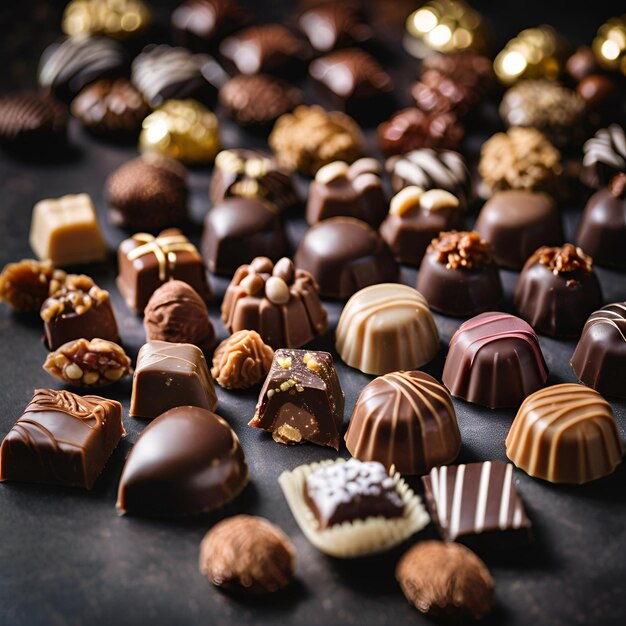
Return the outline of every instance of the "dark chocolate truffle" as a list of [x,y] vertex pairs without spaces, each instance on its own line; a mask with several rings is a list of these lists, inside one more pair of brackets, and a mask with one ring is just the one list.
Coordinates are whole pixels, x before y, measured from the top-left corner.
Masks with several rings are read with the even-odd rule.
[[453,396],[492,408],[518,407],[525,398],[546,383],[548,372],[536,333],[526,322],[512,315],[498,312],[486,312],[463,323],[452,337],[442,376],[443,382]]
[[586,322],[580,339],[571,360],[572,369],[580,381],[604,395],[626,398],[626,387],[624,377],[626,369],[626,302],[621,302],[608,305],[593,313]]
[[391,250],[377,231],[361,220],[345,217],[336,217],[321,222],[311,227],[304,235],[297,250],[294,260],[296,267],[308,271],[319,285],[320,293],[324,296],[341,299],[345,299],[364,287],[378,283],[393,282],[398,279],[399,269]]
[[606,186],[614,175],[626,171],[626,134],[623,128],[617,124],[612,124],[607,128],[599,129],[595,135],[584,144],[583,149],[584,154],[582,163],[581,180],[590,187],[595,188]]
[[442,233],[431,242],[421,263],[418,275],[416,288],[423,294],[431,308],[444,314],[461,317],[473,315],[494,308],[503,297],[501,282],[497,267],[492,257],[489,244],[474,232],[450,231]]
[[520,315],[538,332],[545,335],[565,338],[578,336],[588,316],[602,304],[602,296],[599,282],[593,268],[593,260],[580,249],[569,243],[561,247],[541,247],[527,261],[520,275],[514,294],[514,303]]
[[500,266],[516,269],[521,268],[530,255],[539,247],[545,245],[560,245],[563,240],[563,232],[560,214],[555,203],[549,195],[525,190],[506,190],[494,194],[485,204],[479,214],[474,230],[490,244],[494,260]]

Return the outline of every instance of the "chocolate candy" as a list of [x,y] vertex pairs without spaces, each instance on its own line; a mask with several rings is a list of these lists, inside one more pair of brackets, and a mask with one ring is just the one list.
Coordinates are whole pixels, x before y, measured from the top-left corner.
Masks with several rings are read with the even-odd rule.
[[51,260],[54,265],[76,265],[105,260],[107,255],[106,243],[102,234],[91,198],[84,194],[68,195],[55,199],[40,200],[33,208],[29,238],[29,242],[36,255],[42,260]]
[[375,462],[361,462],[355,459],[351,459],[344,463],[337,463],[324,466],[311,473],[306,479],[305,488],[305,498],[318,523],[318,527],[322,530],[334,525],[372,517],[381,517],[389,519],[402,517],[404,512],[404,503],[397,491],[395,482],[381,463]]
[[626,55],[626,18],[624,15],[611,18],[600,26],[592,43],[592,47],[601,66],[610,70],[615,70],[620,69],[622,73],[626,75],[625,63]]
[[343,111],[352,116],[360,119],[379,120],[390,103],[390,94],[394,87],[392,79],[372,55],[356,47],[333,52],[315,60],[309,65],[309,75],[319,93],[334,109]]
[[47,356],[43,369],[68,385],[77,387],[94,388],[109,385],[119,380],[130,372],[131,361],[122,348],[115,343],[96,338],[91,341],[81,338],[62,345]]
[[218,523],[206,534],[201,543],[199,561],[201,573],[207,577],[216,586],[235,591],[243,591],[255,594],[264,594],[276,592],[289,584],[295,569],[296,552],[289,538],[275,525],[264,518],[246,515],[236,515]]
[[523,190],[507,190],[495,193],[485,204],[481,210],[475,225],[475,231],[490,243],[493,258],[499,266],[515,269],[520,269],[531,254],[542,245],[560,245],[563,241],[563,231],[560,214],[554,201],[546,194]]
[[328,218],[342,216],[357,218],[367,223],[374,228],[378,228],[387,210],[387,202],[382,185],[380,164],[373,158],[363,158],[356,161],[350,166],[342,161],[335,161],[319,169],[309,187],[306,215],[307,222],[311,225]]
[[70,341],[83,338],[89,340],[97,338],[119,343],[119,332],[108,292],[98,287],[87,275],[68,275],[63,282],[42,304],[40,315],[44,323],[44,342],[48,350],[55,350]]
[[558,384],[538,391],[528,397],[520,407],[506,439],[507,456],[515,465],[532,476],[554,483],[585,483],[612,473],[621,461],[623,452],[618,428],[610,405],[597,392],[582,385],[574,384]]
[[428,113],[416,108],[407,108],[394,113],[390,119],[380,124],[377,129],[378,141],[381,150],[388,156],[399,154],[403,154],[415,149],[428,148],[449,149],[454,150],[458,149],[465,132],[456,115],[452,112],[440,113]]
[[62,270],[55,270],[50,260],[40,261],[32,259],[24,259],[19,262],[7,264],[0,274],[0,301],[5,303],[18,312],[39,312],[41,306],[47,297],[59,288],[66,277],[66,273]]
[[520,315],[540,334],[563,338],[578,336],[588,316],[602,305],[602,297],[600,285],[593,268],[593,260],[580,249],[569,243],[561,247],[541,247],[527,261],[520,275],[514,294],[514,303]]
[[617,124],[612,124],[607,128],[601,129],[583,145],[583,167],[581,173],[581,179],[587,185],[594,188],[606,186],[615,174],[626,171],[626,134],[623,128]]
[[220,54],[226,66],[235,73],[246,74],[266,73],[280,75],[289,75],[300,68],[306,57],[306,52],[303,42],[297,38],[286,28],[279,24],[266,24],[248,27],[225,39],[219,47]]
[[297,348],[311,341],[316,335],[324,333],[327,327],[327,314],[319,299],[319,288],[309,273],[303,270],[295,270],[290,258],[282,258],[275,265],[268,257],[257,257],[249,264],[243,265],[237,269],[226,291],[221,310],[222,320],[227,328],[232,332],[246,329],[258,331],[263,340],[274,348],[285,347]]
[[300,90],[286,82],[272,76],[263,74],[246,75],[242,74],[231,79],[223,85],[219,92],[219,102],[229,116],[242,126],[258,126],[262,127],[272,123],[280,116],[291,111],[302,102],[302,94]]
[[343,419],[344,397],[334,366],[332,356],[326,352],[280,349],[275,352],[271,367],[260,393],[254,416],[248,425],[270,431],[275,442],[285,444],[297,444],[306,441],[339,449],[340,435]]
[[143,345],[139,352],[133,380],[130,412],[130,416],[152,419],[174,407],[189,405],[213,411],[217,404],[217,398],[203,353],[196,345],[182,343],[175,343],[153,340]]
[[407,600],[419,611],[435,618],[458,620],[466,616],[476,619],[480,619],[490,612],[494,603],[494,582],[485,564],[469,549],[456,543],[447,543],[429,540],[419,542],[406,552],[396,566],[395,576]]
[[147,4],[142,0],[71,0],[65,8],[63,15],[62,28],[65,33],[72,36],[81,35],[103,35],[117,39],[126,39],[135,37],[147,30],[152,21],[152,13]]
[[398,262],[414,265],[419,265],[430,242],[439,232],[464,226],[464,212],[460,209],[458,197],[442,189],[431,189],[424,191],[421,187],[407,186],[392,198],[388,214],[380,228],[380,233],[392,250]]
[[575,374],[580,381],[596,390],[604,395],[626,398],[626,388],[624,384],[623,374],[626,363],[626,302],[621,302],[608,305],[593,313],[586,322],[580,339],[575,350],[570,363]]
[[241,492],[249,480],[248,467],[237,436],[225,420],[209,410],[193,406],[177,406],[162,414],[143,430],[128,456],[119,484],[117,508],[121,514],[170,517],[198,514],[220,507],[232,500]]
[[472,202],[474,198],[471,175],[465,159],[460,153],[449,150],[437,150],[429,148],[423,148],[398,156],[394,156],[387,159],[385,166],[391,178],[392,189],[397,192],[410,185],[419,187],[426,191],[433,189],[443,189],[458,197],[461,207],[466,209]]
[[394,467],[402,474],[422,474],[439,465],[452,462],[460,452],[461,440],[455,412],[450,395],[444,387],[428,374],[418,371],[396,371],[375,379],[364,388],[358,398],[345,436],[346,446],[353,456],[364,461],[378,461],[388,468]]
[[300,105],[292,113],[282,115],[277,121],[268,139],[270,146],[275,153],[279,162],[290,170],[297,170],[306,175],[314,175],[319,168],[331,162],[339,160],[351,163],[362,155],[364,139],[361,130],[352,118],[338,111],[327,112],[317,105],[309,106]]
[[68,115],[64,106],[47,93],[23,91],[10,93],[0,97],[0,144],[7,149],[30,158],[41,155],[54,154],[65,149],[67,142],[67,135]]
[[22,415],[4,439],[0,448],[0,480],[43,483],[91,489],[121,438],[125,433],[122,422],[122,407],[120,403],[97,396],[86,396],[82,397],[65,390],[37,389]]
[[345,363],[366,373],[378,375],[394,371],[418,368],[432,360],[439,350],[439,334],[426,300],[419,292],[405,285],[394,283],[372,285],[355,293],[346,304],[341,314],[336,331],[336,349]]
[[503,296],[502,287],[497,267],[493,260],[489,244],[475,232],[457,231],[441,232],[439,237],[432,240],[420,265],[416,286],[419,292],[423,294],[431,308],[444,314],[458,317],[469,316],[491,309],[500,302]]
[[257,256],[267,256],[275,262],[290,251],[284,224],[277,207],[257,197],[230,197],[215,205],[207,214],[204,220],[204,228],[202,238],[202,254],[210,272],[231,276],[241,264],[247,263]]
[[124,70],[126,63],[124,51],[120,44],[107,37],[92,37],[84,35],[76,35],[61,40],[48,46],[43,53],[39,63],[38,72],[38,82],[41,87],[49,89],[60,99],[69,100],[88,84],[102,78],[108,78],[120,75]]
[[156,237],[146,233],[139,233],[121,243],[118,249],[118,270],[117,285],[129,308],[136,313],[142,313],[155,290],[161,285],[171,279],[181,280],[187,283],[206,301],[213,297],[207,281],[201,256],[195,246],[177,229],[170,229],[162,232]]
[[531,523],[525,511],[523,503],[516,490],[513,479],[513,465],[499,461],[483,462],[433,468],[428,475],[422,477],[426,497],[433,521],[443,539],[447,541],[457,541],[473,547],[496,544],[505,548],[511,546],[517,535],[527,536]]
[[600,189],[589,199],[579,222],[575,238],[577,245],[587,251],[594,259],[597,264],[624,270],[626,269],[626,173],[622,172],[612,178],[608,188]]
[[452,337],[442,376],[442,380],[453,396],[492,408],[518,407],[526,397],[545,385],[548,377],[548,370],[535,332],[526,322],[512,315],[498,312],[487,312],[479,315],[463,323]]
[[191,343],[203,350],[209,350],[215,344],[215,332],[205,303],[197,292],[188,284],[179,280],[169,280],[153,292],[144,311],[144,327],[148,341],[157,340],[178,343]]
[[304,235],[295,254],[294,261],[297,268],[307,270],[318,283],[321,294],[327,297],[345,299],[364,287],[381,282],[392,282],[398,279],[399,269],[391,250],[379,234],[363,221],[342,216],[325,220],[311,227]]
[[276,159],[269,153],[262,150],[240,148],[224,150],[216,156],[209,194],[211,200],[214,205],[221,203],[225,198],[236,197],[261,198],[282,210],[291,208],[299,202],[290,172],[278,165]]
[[130,82],[125,79],[110,80],[102,79],[84,88],[72,102],[71,107],[72,113],[86,129],[95,134],[104,138],[126,139],[132,137],[136,137],[140,130],[143,119],[152,111],[139,92]]
[[185,167],[172,159],[153,154],[149,154],[126,162],[109,175],[106,182],[104,194],[108,205],[108,213],[111,220],[115,225],[133,230],[159,231],[169,227],[182,224],[187,221],[187,173]]

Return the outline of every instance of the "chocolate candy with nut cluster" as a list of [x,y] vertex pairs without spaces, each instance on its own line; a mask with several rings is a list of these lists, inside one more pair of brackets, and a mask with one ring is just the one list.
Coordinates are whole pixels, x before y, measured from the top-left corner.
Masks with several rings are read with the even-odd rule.
[[611,474],[622,461],[623,451],[619,431],[611,406],[598,392],[583,385],[567,383],[555,385],[542,389],[529,396],[520,407],[506,439],[506,452],[509,459],[518,467],[532,476],[554,483],[565,483],[582,484]]
[[348,217],[336,217],[322,221],[309,228],[302,238],[294,258],[294,263],[298,269],[303,269],[310,273],[318,284],[321,295],[332,298],[345,299],[360,289],[372,284],[397,281],[399,274],[399,268],[389,247],[377,231],[361,220]]
[[396,483],[382,464],[377,462],[362,462],[356,459],[351,459],[343,463],[336,463],[321,467],[313,472],[306,478],[304,494],[305,500],[318,522],[318,528],[322,530],[337,524],[374,517],[383,517],[388,519],[401,518],[404,514],[405,504],[397,491]]
[[479,214],[474,230],[490,243],[494,260],[500,266],[519,270],[531,254],[542,245],[560,245],[563,241],[563,230],[559,210],[550,195],[524,190],[507,190],[495,193],[484,205]]
[[255,149],[238,148],[234,149],[224,150],[216,156],[209,194],[212,204],[215,205],[230,197],[256,197],[261,198],[282,210],[291,208],[298,203],[298,199],[290,172],[279,165],[274,156],[267,152]]
[[70,341],[83,338],[88,340],[98,338],[118,343],[120,342],[117,324],[108,292],[98,287],[90,277],[83,275],[68,275],[60,286],[42,304],[40,315],[44,323],[44,342],[48,350],[55,350]]
[[593,259],[571,243],[567,243],[561,247],[541,247],[527,261],[519,277],[514,294],[514,303],[521,317],[527,321],[538,333],[559,338],[578,337],[586,320],[590,314],[602,305],[602,294],[598,279],[593,269]]
[[488,461],[454,466],[434,467],[428,475],[422,477],[426,497],[433,521],[439,533],[445,541],[453,541],[462,543],[473,549],[508,549],[528,542],[531,524],[514,484],[512,465],[501,461]]
[[592,314],[586,322],[570,363],[575,374],[580,381],[604,395],[626,398],[626,387],[624,383],[624,373],[626,366],[626,302],[619,302],[605,306]]
[[535,332],[525,321],[507,313],[487,312],[472,318],[461,325],[451,339],[442,376],[442,380],[453,396],[492,408],[518,407],[526,397],[544,385],[548,377],[548,370]]
[[258,197],[231,197],[222,201],[211,209],[205,217],[202,239],[202,254],[209,270],[215,274],[231,275],[242,264],[247,263],[257,256],[264,256],[276,261],[289,253],[289,246],[284,223],[277,206]]
[[326,352],[280,349],[275,352],[272,365],[260,393],[254,416],[248,425],[261,428],[271,433],[275,442],[285,444],[297,444],[307,441],[318,445],[329,446],[338,450],[343,419],[344,397],[334,366],[332,356]]
[[130,409],[130,416],[151,419],[172,408],[183,405],[191,405],[213,411],[217,404],[217,398],[204,355],[198,347],[192,344],[168,342],[153,340],[143,345],[139,352],[134,375]]
[[610,182],[608,188],[601,189],[591,196],[580,219],[575,238],[576,243],[593,257],[595,263],[602,266],[612,267],[621,270],[626,270],[626,172],[621,172],[613,177]]
[[494,308],[503,298],[502,286],[498,270],[492,256],[489,244],[475,232],[459,231],[441,232],[428,247],[419,269],[417,281],[417,288],[424,296],[433,309],[447,315],[461,317],[470,316]]
[[238,268],[225,293],[221,311],[222,320],[231,333],[244,329],[257,331],[264,341],[274,348],[286,347],[297,348],[309,342],[317,335],[324,333],[327,327],[327,313],[320,301],[318,285],[307,271],[294,269],[293,261],[284,257],[274,264],[268,257],[256,257],[249,265],[245,264]]
[[414,265],[419,265],[430,242],[440,232],[464,226],[464,212],[460,207],[458,198],[449,192],[442,189],[431,189],[424,191],[421,187],[407,186],[392,198],[388,214],[380,227],[380,233],[390,247],[399,262]]
[[607,186],[613,176],[626,171],[626,133],[620,125],[612,123],[609,127],[598,130],[595,135],[586,142],[583,147],[583,155],[581,179],[587,186],[594,188],[599,188]]
[[122,407],[120,403],[97,396],[80,396],[65,390],[37,389],[23,414],[5,437],[0,448],[0,480],[42,483],[91,489],[121,438],[125,433],[122,421]]
[[136,313],[142,313],[155,290],[164,283],[172,279],[180,280],[189,284],[205,302],[213,296],[208,284],[202,259],[197,249],[179,229],[170,229],[162,232],[156,237],[146,233],[138,233],[122,242],[118,249],[118,270],[117,285],[129,308]]
[[370,158],[362,158],[349,165],[342,161],[335,161],[319,169],[309,187],[306,215],[307,222],[311,225],[328,218],[340,216],[346,216],[359,219],[377,229],[387,212],[387,202],[381,180],[382,168],[377,160]]
[[223,418],[207,409],[194,406],[177,406],[160,415],[143,430],[129,454],[120,479],[116,509],[122,514],[164,517],[174,517],[200,514],[221,507],[239,495],[250,479],[248,466],[237,435]]
[[58,289],[65,280],[67,274],[62,270],[55,269],[50,260],[40,261],[32,259],[24,259],[15,263],[8,263],[2,270],[0,274],[0,302],[4,302],[17,312],[39,312],[43,303],[49,295]]

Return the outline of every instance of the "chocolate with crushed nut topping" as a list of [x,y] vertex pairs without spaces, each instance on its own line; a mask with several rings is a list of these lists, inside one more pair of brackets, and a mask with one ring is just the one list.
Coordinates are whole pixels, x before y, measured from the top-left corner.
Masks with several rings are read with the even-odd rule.
[[7,264],[0,274],[0,301],[4,302],[16,311],[21,312],[39,312],[42,304],[50,294],[60,288],[66,277],[66,272],[55,268],[50,260],[40,261],[32,259],[24,259],[18,262]]

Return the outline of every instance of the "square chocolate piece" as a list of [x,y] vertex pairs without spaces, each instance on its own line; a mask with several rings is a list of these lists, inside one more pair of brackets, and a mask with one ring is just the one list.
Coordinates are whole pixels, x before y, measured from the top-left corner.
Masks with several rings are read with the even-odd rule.
[[185,405],[196,406],[213,412],[218,402],[205,358],[201,350],[195,345],[183,343],[173,343],[153,340],[146,343],[139,351],[133,382],[130,411],[130,416],[152,419],[172,408]]
[[118,249],[118,260],[119,274],[117,280],[118,288],[131,310],[137,313],[143,312],[152,294],[157,288],[170,279],[176,279],[187,283],[196,290],[205,302],[211,298],[211,292],[207,281],[203,260],[195,246],[177,229],[169,229],[160,233],[157,237],[144,233],[139,233],[121,243]]
[[22,415],[5,438],[0,448],[0,480],[9,480],[79,487],[91,489],[121,437],[125,434],[122,422],[122,408],[119,402],[92,395],[82,397],[64,390],[37,389]]
[[483,537],[489,546],[506,542],[496,540],[505,539],[507,544],[514,534],[526,538],[531,524],[527,516],[521,499],[517,493],[513,481],[513,465],[499,461],[488,461],[454,466],[443,466],[431,469],[430,474],[422,477],[426,497],[433,521],[443,539],[449,541],[457,541],[473,547],[480,547]]
[[287,444],[295,444],[307,441],[320,445],[330,446],[338,450],[340,433],[343,420],[344,396],[334,366],[332,357],[329,353],[290,349],[280,349],[275,352],[273,362],[260,394],[254,417],[248,425],[270,431],[275,442]]
[[50,259],[55,266],[83,264],[106,260],[107,249],[90,195],[84,194],[67,195],[57,199],[43,200],[34,205],[29,239],[31,247],[37,256],[42,260]]

